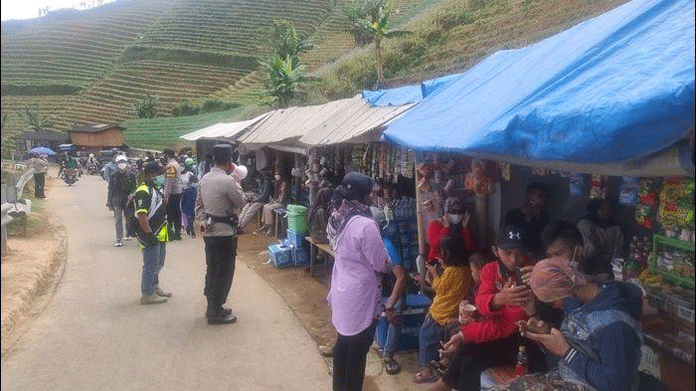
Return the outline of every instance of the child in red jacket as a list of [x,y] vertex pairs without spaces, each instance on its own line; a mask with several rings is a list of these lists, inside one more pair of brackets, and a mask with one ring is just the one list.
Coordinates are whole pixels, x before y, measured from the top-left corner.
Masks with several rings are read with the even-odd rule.
[[461,330],[448,341],[440,352],[442,356],[452,357],[451,363],[444,375],[430,390],[449,390],[452,386],[461,391],[480,390],[480,375],[485,369],[496,366],[514,364],[520,344],[524,344],[527,350],[531,370],[537,370],[536,365],[546,365],[543,353],[535,344],[523,339],[519,336],[517,322],[526,319],[535,314],[535,301],[528,286],[517,282],[516,274],[531,272],[529,267],[524,267],[527,261],[525,250],[523,234],[518,227],[508,226],[498,232],[495,246],[491,247],[498,260],[487,264],[481,269],[480,283],[475,299],[477,311],[481,319],[462,326]]

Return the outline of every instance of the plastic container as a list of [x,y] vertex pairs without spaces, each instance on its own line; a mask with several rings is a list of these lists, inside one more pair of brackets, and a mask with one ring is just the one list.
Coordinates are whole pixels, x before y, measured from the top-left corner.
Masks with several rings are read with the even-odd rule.
[[307,212],[307,208],[303,206],[299,205],[287,205],[286,209],[287,213],[287,226],[288,230],[298,234],[305,234],[307,231],[307,221],[306,216]]

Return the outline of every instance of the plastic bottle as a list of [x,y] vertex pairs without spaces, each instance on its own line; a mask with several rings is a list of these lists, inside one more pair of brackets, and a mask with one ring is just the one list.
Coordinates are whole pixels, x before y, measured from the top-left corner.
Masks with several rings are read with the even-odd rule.
[[516,366],[516,373],[518,377],[521,376],[526,375],[528,372],[528,362],[527,357],[524,346],[519,346],[519,347]]

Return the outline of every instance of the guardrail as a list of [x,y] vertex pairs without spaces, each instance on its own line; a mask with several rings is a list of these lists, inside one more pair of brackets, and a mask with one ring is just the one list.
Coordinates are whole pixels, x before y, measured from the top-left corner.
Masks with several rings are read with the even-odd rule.
[[15,219],[20,219],[22,226],[23,234],[26,235],[26,217],[30,214],[31,208],[31,200],[21,199],[26,183],[33,177],[34,169],[25,164],[20,163],[10,162],[3,160],[2,165],[3,169],[11,170],[24,171],[16,183],[13,176],[6,184],[2,185],[2,205],[0,222],[1,228],[1,247],[4,251],[7,245],[7,232],[6,225],[11,221]]

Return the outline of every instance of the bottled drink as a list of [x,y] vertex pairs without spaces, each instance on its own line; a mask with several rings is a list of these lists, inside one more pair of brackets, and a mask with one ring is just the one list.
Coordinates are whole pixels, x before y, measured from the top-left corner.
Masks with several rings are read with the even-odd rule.
[[522,376],[527,374],[528,372],[528,362],[524,346],[520,346],[518,352],[516,367],[516,372],[517,376]]

